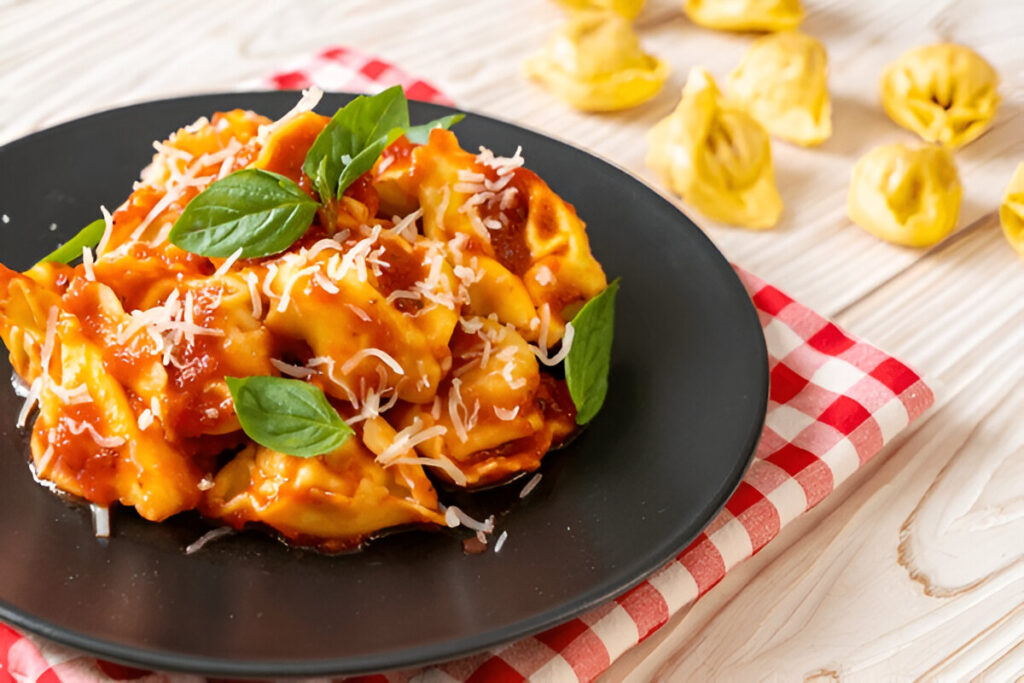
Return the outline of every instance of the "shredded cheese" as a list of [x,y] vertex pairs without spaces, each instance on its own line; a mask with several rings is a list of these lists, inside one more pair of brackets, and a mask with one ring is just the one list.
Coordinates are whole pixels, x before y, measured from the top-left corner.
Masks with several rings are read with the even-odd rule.
[[213,529],[205,533],[192,543],[185,548],[186,555],[190,555],[197,552],[206,545],[215,540],[231,534],[235,530],[226,526]]
[[366,357],[373,356],[381,360],[392,370],[399,375],[405,375],[404,371],[401,365],[391,356],[383,350],[376,348],[366,348],[359,351],[354,354],[343,364],[341,369],[343,374],[350,374],[359,364]]
[[542,479],[542,473],[535,473],[522,489],[519,494],[520,499],[524,498],[533,491]]
[[265,145],[272,133],[291,120],[300,114],[313,109],[317,106],[324,94],[322,90],[315,86],[313,86],[308,89],[303,90],[301,98],[292,109],[279,119],[271,124],[259,126],[257,133],[257,141],[261,146]]
[[271,358],[270,363],[281,373],[290,377],[304,379],[316,374],[311,368],[289,364],[278,359]]
[[242,248],[240,247],[228,257],[215,272],[213,277],[217,278],[225,275],[229,272],[231,267],[242,254]]
[[106,247],[112,234],[113,228],[113,219],[111,213],[107,210],[105,206],[101,205],[100,209],[105,223],[105,227],[103,235],[97,247],[96,254],[101,255],[106,252]]
[[371,316],[365,312],[362,308],[350,303],[346,303],[345,306],[349,308],[354,314],[362,320],[366,322],[372,322]]
[[320,270],[320,265],[318,264],[301,269],[296,272],[284,283],[282,295],[276,307],[277,312],[282,313],[286,311],[290,303],[292,290],[299,279],[305,275],[309,275]]
[[108,507],[95,504],[91,504],[90,507],[94,529],[94,533],[97,538],[108,538],[110,535],[110,513]]
[[516,418],[520,408],[519,404],[510,410],[499,406],[493,406],[493,411],[498,418],[503,421],[510,421]]
[[117,448],[128,442],[121,436],[105,437],[100,434],[91,423],[85,422],[77,422],[65,417],[69,430],[72,434],[77,435],[87,432],[94,442],[102,448]]
[[[48,472],[52,461],[55,454],[55,450],[52,443],[48,443],[47,447],[40,459],[38,466],[36,468],[36,475],[40,478],[44,478]],[[51,432],[54,430],[48,430]]]
[[399,457],[414,449],[419,444],[447,433],[447,428],[442,425],[436,425],[428,428],[424,428],[422,421],[418,416],[411,425],[397,432],[393,441],[376,459],[382,464],[387,465],[392,463]]
[[253,318],[258,320],[262,318],[262,300],[258,288],[258,277],[255,273],[250,271],[246,275],[246,280],[251,298]]

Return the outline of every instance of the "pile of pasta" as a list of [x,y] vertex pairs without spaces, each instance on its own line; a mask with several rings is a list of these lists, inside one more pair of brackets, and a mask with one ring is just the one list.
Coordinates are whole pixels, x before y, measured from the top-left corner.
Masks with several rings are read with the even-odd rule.
[[[444,525],[446,517],[433,482],[468,488],[497,483],[536,469],[544,455],[575,431],[575,410],[564,381],[547,369],[564,359],[567,320],[608,285],[575,210],[523,165],[523,158],[464,151],[451,131],[435,128],[424,145],[399,136],[380,156],[291,247],[273,256],[212,258],[184,251],[167,240],[172,227],[189,202],[212,183],[242,168],[264,169],[291,179],[312,197],[317,195],[302,167],[304,156],[329,119],[311,111],[294,111],[278,122],[237,109],[202,119],[155,145],[157,152],[126,202],[106,218],[102,242],[78,267],[43,261],[21,275],[0,265],[0,332],[16,372],[30,387],[20,424],[39,409],[30,437],[35,477],[100,507],[121,503],[154,522],[193,508],[236,529],[250,522],[266,524],[288,540],[332,551],[351,548],[380,531],[406,525]],[[307,382],[321,390],[354,433],[339,448],[314,458],[290,456],[260,445],[242,432],[225,377],[281,376]]]

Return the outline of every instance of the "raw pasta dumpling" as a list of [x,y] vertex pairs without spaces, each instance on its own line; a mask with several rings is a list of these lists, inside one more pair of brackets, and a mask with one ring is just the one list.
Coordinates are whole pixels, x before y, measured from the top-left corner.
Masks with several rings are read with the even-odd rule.
[[999,212],[1000,220],[1006,238],[1022,257],[1024,254],[1024,162],[1016,169],[1006,189]]
[[611,11],[581,11],[573,14],[570,19],[552,38],[544,51],[528,59],[524,64],[525,73],[572,106],[585,111],[608,111],[629,108],[647,101],[659,92],[669,73],[668,64],[642,51],[635,32],[627,19]]
[[909,50],[884,70],[881,81],[882,102],[886,112],[896,123],[916,133],[927,142],[935,142],[950,148],[957,148],[975,139],[989,127],[999,105],[998,74],[986,60],[968,47],[949,43],[923,46]]
[[647,163],[663,180],[669,188],[710,218],[735,225],[758,229],[775,226],[784,207],[775,185],[769,136],[762,126],[747,113],[725,101],[709,73],[701,67],[694,67],[691,71],[680,102],[674,111],[650,131]]
[[560,4],[571,10],[586,10],[590,9],[609,10],[621,15],[628,19],[633,19],[640,13],[644,6],[646,0],[555,0]]
[[827,85],[827,58],[824,46],[815,38],[799,32],[779,32],[759,38],[753,43],[740,64],[732,73],[727,82],[730,98],[738,103],[772,135],[805,146],[818,145],[831,135],[831,106]]
[[951,232],[957,223],[962,191],[954,161],[949,151],[936,145],[911,146],[899,144],[877,146],[861,158],[854,167],[848,195],[848,212],[851,219],[860,226],[878,237],[897,244],[914,247],[928,246],[938,242]]
[[697,24],[713,29],[735,31],[781,31],[796,29],[803,19],[804,12],[799,0],[685,0],[683,7],[688,17]]

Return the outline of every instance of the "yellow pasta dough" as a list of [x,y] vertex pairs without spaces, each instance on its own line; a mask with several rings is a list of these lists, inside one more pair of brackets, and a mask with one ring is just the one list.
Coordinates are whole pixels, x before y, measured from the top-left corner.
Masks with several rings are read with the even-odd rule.
[[950,148],[957,148],[975,139],[987,129],[996,113],[1000,100],[997,90],[999,78],[997,73],[987,61],[968,47],[954,44],[934,44],[910,49],[884,70],[881,81],[881,97],[886,113],[898,124],[916,133],[928,142],[936,142]]
[[905,246],[922,247],[937,243],[950,233],[957,223],[962,191],[954,161],[948,150],[935,145],[912,146],[901,144],[889,144],[876,147],[861,158],[854,167],[848,195],[848,214],[853,221],[869,232],[885,240]]
[[614,12],[628,19],[633,19],[641,12],[646,0],[555,0],[561,5],[572,10],[586,10],[590,9],[609,10]]
[[786,31],[765,36],[755,40],[740,64],[732,73],[727,82],[728,94],[774,136],[805,146],[820,144],[831,135],[831,106],[827,85],[827,58],[825,49],[821,42],[803,33]]
[[999,211],[1000,221],[1006,238],[1022,257],[1024,257],[1024,162],[1017,167],[1008,185]]
[[606,111],[623,109],[638,105],[652,98],[661,89],[670,71],[666,63],[642,51],[637,36],[627,19],[613,12],[586,11],[574,13],[570,19],[552,38],[543,52],[528,59],[524,64],[526,74],[546,87],[555,95],[578,109],[590,111]]
[[773,227],[777,222],[784,206],[775,186],[769,136],[762,126],[745,112],[725,101],[709,73],[701,67],[694,67],[691,71],[680,101],[674,112],[657,124],[649,134],[650,148],[646,162],[663,180],[669,188],[710,218],[727,223],[756,229]]
[[699,25],[714,29],[736,31],[779,31],[795,29],[803,20],[804,12],[799,0],[685,0],[683,7],[689,18]]

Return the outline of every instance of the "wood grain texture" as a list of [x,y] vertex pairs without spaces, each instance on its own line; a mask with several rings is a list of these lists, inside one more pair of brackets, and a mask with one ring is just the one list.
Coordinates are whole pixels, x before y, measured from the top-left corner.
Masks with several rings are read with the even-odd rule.
[[[850,329],[916,366],[937,388],[938,404],[924,419],[813,511],[794,522],[759,555],[735,568],[717,588],[611,667],[605,680],[961,680],[1008,680],[1024,674],[1024,544],[1019,539],[1024,516],[1024,426],[1024,266],[1001,237],[994,210],[1016,164],[1024,159],[1024,7],[1019,0],[908,0],[810,1],[803,29],[822,40],[829,52],[835,135],[817,150],[773,142],[777,181],[787,208],[778,229],[758,233],[722,226],[691,214],[729,257]],[[573,112],[520,76],[520,64],[563,19],[559,9],[547,1],[453,3],[410,0],[305,0],[301,2],[166,0],[147,1],[0,0],[0,144],[54,123],[123,104],[184,94],[232,90],[331,44],[346,44],[378,55],[434,82],[464,107],[518,122],[591,150],[653,183],[644,163],[647,130],[674,107],[689,67],[703,63],[719,79],[736,65],[753,37],[708,31],[686,21],[675,2],[650,1],[637,22],[643,45],[673,65],[667,88],[648,104],[626,112],[597,115]],[[929,251],[904,249],[880,242],[850,223],[845,214],[845,194],[852,163],[875,144],[914,138],[887,119],[878,103],[877,82],[882,66],[911,46],[946,39],[972,45],[998,68],[1004,102],[991,131],[956,154],[965,197],[957,234]],[[28,217],[14,217],[5,229],[42,230]]]

